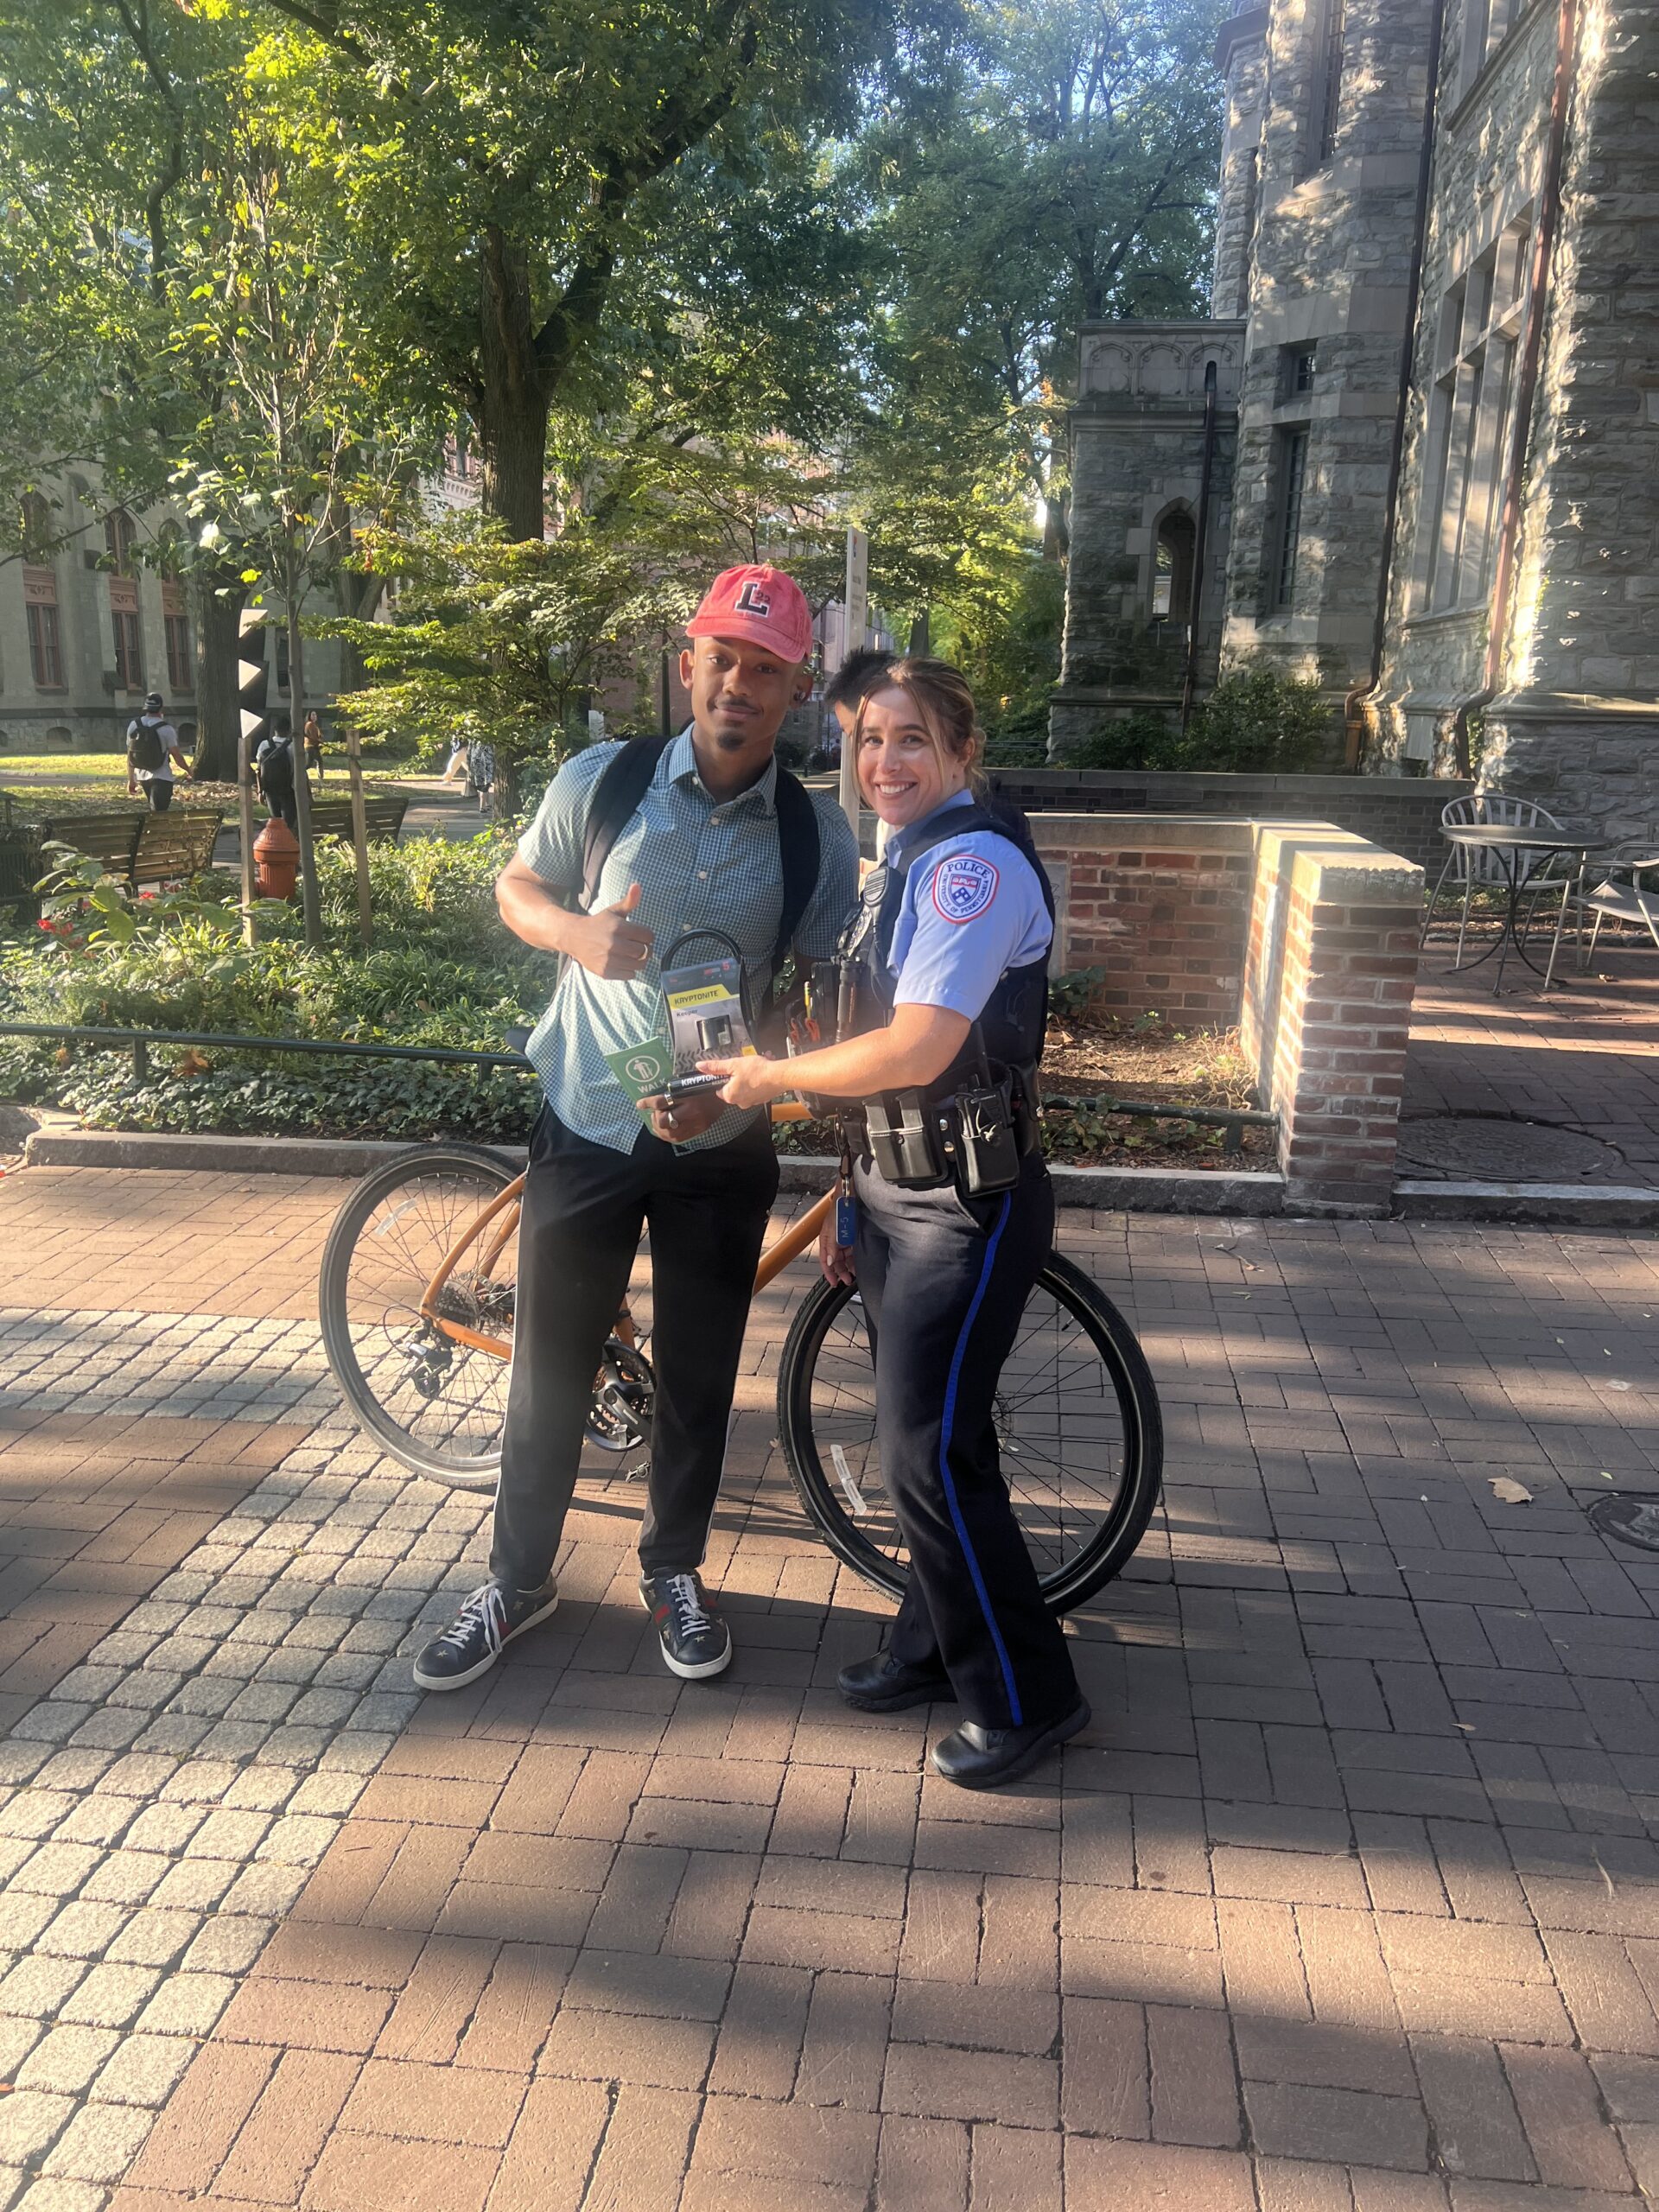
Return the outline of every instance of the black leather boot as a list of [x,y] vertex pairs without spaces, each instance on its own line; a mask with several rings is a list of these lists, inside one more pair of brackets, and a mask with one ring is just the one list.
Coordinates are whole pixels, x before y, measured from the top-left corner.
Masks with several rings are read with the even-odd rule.
[[967,1721],[940,1741],[931,1755],[935,1769],[944,1778],[968,1789],[991,1788],[1016,1780],[1030,1771],[1046,1755],[1085,1727],[1092,1716],[1087,1701],[1081,1699],[1072,1711],[1060,1719],[1003,1730]]
[[941,1670],[912,1666],[896,1661],[885,1650],[840,1669],[837,1685],[845,1700],[856,1709],[873,1712],[897,1710],[924,1702],[952,1700],[955,1694],[949,1679]]

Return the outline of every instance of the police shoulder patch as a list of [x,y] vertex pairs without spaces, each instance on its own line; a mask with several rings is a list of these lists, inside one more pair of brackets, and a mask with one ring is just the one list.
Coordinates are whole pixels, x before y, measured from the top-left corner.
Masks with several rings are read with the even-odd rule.
[[991,861],[976,854],[963,852],[945,858],[935,871],[931,888],[934,908],[944,920],[962,925],[982,914],[991,904],[999,887],[999,871]]

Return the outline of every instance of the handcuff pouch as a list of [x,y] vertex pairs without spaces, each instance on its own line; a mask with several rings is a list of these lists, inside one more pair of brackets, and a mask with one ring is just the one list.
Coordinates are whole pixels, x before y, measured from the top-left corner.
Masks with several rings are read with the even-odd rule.
[[952,1162],[945,1156],[938,1108],[930,1105],[922,1092],[914,1090],[874,1097],[866,1103],[866,1139],[875,1172],[899,1188],[925,1189],[941,1187],[953,1179]]
[[1020,1177],[1020,1151],[1014,1123],[1012,1077],[1005,1075],[1001,1082],[957,1090],[955,1102],[957,1180],[964,1197],[991,1196],[1015,1186]]

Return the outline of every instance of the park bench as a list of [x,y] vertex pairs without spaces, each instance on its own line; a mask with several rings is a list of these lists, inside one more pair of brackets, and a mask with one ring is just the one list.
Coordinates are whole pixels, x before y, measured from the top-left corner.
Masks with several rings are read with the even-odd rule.
[[[406,792],[372,793],[365,791],[364,798],[365,831],[368,840],[397,842],[410,802]],[[352,835],[351,809],[349,798],[316,795],[311,798],[310,813],[314,836],[349,840]]]
[[0,823],[0,902],[33,906],[34,887],[48,870],[43,849],[48,842],[61,842],[99,862],[128,887],[193,876],[209,866],[223,817],[220,810],[186,810],[155,816],[133,808],[37,817],[17,813],[16,795],[6,794],[4,820]]

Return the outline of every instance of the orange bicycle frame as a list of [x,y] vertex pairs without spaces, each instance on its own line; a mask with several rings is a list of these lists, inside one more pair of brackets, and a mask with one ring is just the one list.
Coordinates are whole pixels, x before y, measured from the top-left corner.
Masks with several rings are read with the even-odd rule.
[[[512,1341],[481,1332],[437,1311],[442,1292],[462,1258],[493,1223],[498,1227],[477,1271],[486,1277],[516,1231],[525,1177],[521,1173],[492,1199],[444,1257],[426,1287],[418,1309],[423,1319],[444,1337],[467,1348],[505,1359],[511,1357]],[[833,1191],[817,1202],[761,1254],[753,1285],[756,1293],[767,1287],[785,1268],[816,1243],[822,1224],[835,1202]],[[772,1109],[773,1122],[808,1119],[805,1108],[786,1103]],[[618,1329],[632,1341],[631,1327]]]

